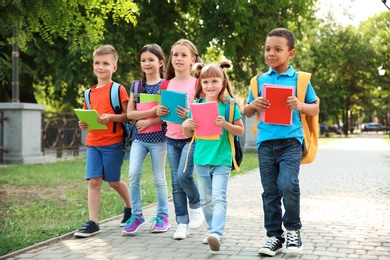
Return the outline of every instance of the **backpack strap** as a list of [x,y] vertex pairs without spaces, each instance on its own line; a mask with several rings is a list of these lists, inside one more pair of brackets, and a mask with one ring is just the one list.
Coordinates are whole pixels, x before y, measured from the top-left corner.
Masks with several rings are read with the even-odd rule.
[[[258,80],[258,78],[262,73],[260,72],[250,80],[250,85],[252,92],[252,94],[255,100],[259,95]],[[255,123],[253,127],[251,132],[252,134],[256,134],[257,132],[257,126],[260,120],[260,111],[256,111],[256,116]]]
[[170,81],[171,80],[163,80],[165,81],[161,82],[160,87],[160,91],[163,90],[167,90],[168,85]]
[[[225,120],[228,119],[227,121],[232,124],[233,124],[234,117],[235,107],[236,104],[234,99],[230,98],[228,98],[229,100],[228,104],[226,104],[225,115]],[[240,170],[235,158],[236,152],[234,144],[234,135],[233,137],[232,133],[228,132],[228,137],[230,142],[232,153],[232,154],[234,169],[239,172]]]
[[310,80],[311,74],[311,73],[304,72],[302,71],[298,71],[297,90],[297,97],[301,102],[305,102],[305,99],[307,87]]
[[[122,107],[120,101],[120,84],[115,82],[113,82],[110,89],[110,100],[112,108],[115,114],[121,114],[122,112]],[[116,133],[117,122],[114,122],[113,129],[113,133]]]
[[91,88],[90,88],[85,91],[84,92],[84,98],[87,109],[88,110],[90,110],[90,94]]
[[[195,131],[193,131],[190,143],[188,147],[188,150],[187,151],[185,164],[183,170],[183,174],[186,170],[186,166],[187,167],[188,160],[190,149],[192,145],[195,140]],[[200,103],[200,99],[194,98],[195,99],[191,102],[194,103]]]
[[134,80],[132,84],[133,85],[133,89],[134,103],[139,103],[140,101],[140,93],[142,93],[142,88],[143,84],[142,80]]

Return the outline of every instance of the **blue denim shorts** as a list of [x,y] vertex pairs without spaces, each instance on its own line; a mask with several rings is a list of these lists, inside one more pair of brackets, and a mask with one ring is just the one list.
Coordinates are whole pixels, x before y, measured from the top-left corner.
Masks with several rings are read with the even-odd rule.
[[124,148],[124,142],[120,142],[112,145],[104,146],[87,146],[86,155],[86,175],[85,179],[88,180],[92,178],[103,178],[104,181],[111,182],[116,182],[120,181],[121,177],[121,167],[123,162]]

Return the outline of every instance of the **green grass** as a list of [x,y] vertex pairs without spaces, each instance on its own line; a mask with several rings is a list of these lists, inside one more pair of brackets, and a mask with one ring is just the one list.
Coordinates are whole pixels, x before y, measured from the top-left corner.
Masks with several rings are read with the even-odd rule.
[[[87,183],[84,179],[85,173],[85,157],[80,157],[73,160],[36,165],[6,165],[0,166],[0,256],[22,249],[35,244],[73,231],[80,227],[88,219],[87,196]],[[102,202],[98,219],[102,220],[123,214],[123,203],[115,191],[109,187],[105,182],[102,187]],[[143,207],[157,201],[156,190],[153,183],[150,158],[148,155],[144,164],[144,170],[141,180]],[[257,153],[245,153],[241,168],[241,173],[232,170],[232,176],[243,173],[258,167]],[[122,179],[127,183],[128,161],[125,161],[122,167]],[[166,175],[170,196],[171,194],[171,177],[167,162]]]

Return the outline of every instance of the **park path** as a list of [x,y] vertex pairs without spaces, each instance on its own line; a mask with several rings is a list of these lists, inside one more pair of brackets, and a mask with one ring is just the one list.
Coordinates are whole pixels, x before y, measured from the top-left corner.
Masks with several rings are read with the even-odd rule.
[[[302,239],[304,244],[304,251],[299,255],[278,254],[274,259],[371,259],[390,260],[390,147],[382,138],[347,138],[334,141],[320,147],[315,163],[302,165],[300,174],[301,196]],[[219,252],[214,252],[201,242],[205,231],[205,224],[200,228],[191,232],[190,237],[180,241],[171,239],[177,226],[173,216],[173,205],[170,200],[170,219],[172,226],[168,233],[156,234],[149,233],[147,224],[142,228],[136,236],[122,236],[119,224],[120,218],[114,218],[101,223],[101,233],[93,237],[85,239],[75,239],[71,234],[18,252],[4,257],[0,259],[170,259],[255,259],[268,258],[257,255],[257,250],[265,242],[261,196],[262,191],[258,170],[256,169],[230,179],[228,190],[228,216],[224,241]],[[144,213],[147,218],[155,215],[155,204],[145,208]]]

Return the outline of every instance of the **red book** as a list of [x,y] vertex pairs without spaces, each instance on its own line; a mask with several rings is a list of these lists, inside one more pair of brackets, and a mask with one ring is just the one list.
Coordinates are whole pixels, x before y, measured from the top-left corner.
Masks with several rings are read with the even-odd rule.
[[261,118],[263,122],[271,124],[291,125],[292,121],[292,114],[293,110],[288,108],[286,103],[287,101],[287,97],[294,95],[294,87],[290,86],[284,86],[268,84],[264,84],[263,87],[262,96],[270,101],[270,108],[261,112]]

